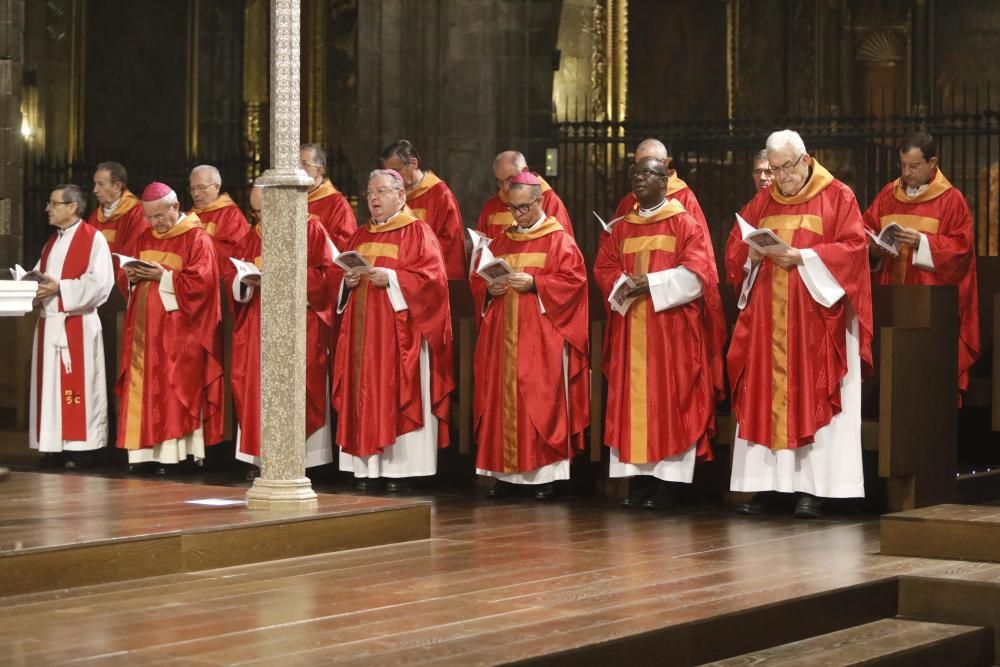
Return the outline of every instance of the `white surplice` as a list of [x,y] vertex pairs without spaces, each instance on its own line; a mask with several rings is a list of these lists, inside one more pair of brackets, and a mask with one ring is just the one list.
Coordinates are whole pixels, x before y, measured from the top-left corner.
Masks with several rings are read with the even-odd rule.
[[[45,272],[58,281],[64,312],[59,311],[59,295],[45,300],[41,315],[46,324],[41,349],[42,375],[38,378],[38,330],[37,325],[32,346],[33,355],[30,380],[30,409],[29,446],[42,452],[87,451],[101,448],[107,445],[108,408],[102,328],[96,309],[106,301],[114,285],[114,270],[107,242],[102,234],[94,234],[87,271],[78,279],[63,279],[61,275],[68,250],[76,234],[86,223],[80,221],[60,232],[49,253]],[[66,316],[82,317],[84,363],[82,369],[72,365],[66,366],[69,373],[82,373],[85,379],[87,440],[65,441],[62,435],[61,381],[63,364],[69,364],[68,350],[63,354],[66,343],[64,323]],[[33,268],[40,271],[40,260]]]

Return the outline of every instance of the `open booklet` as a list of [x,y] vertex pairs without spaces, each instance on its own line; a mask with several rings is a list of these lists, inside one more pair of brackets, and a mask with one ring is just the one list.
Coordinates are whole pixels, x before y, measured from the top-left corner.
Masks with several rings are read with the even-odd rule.
[[14,267],[9,270],[14,280],[18,281],[25,280],[37,282],[41,283],[49,281],[49,278],[41,272],[36,270],[28,271],[16,263]]
[[472,274],[475,270],[477,255],[482,256],[479,260],[482,264],[482,257],[489,257],[486,262],[493,260],[493,255],[488,249],[491,239],[470,228],[466,228],[466,232],[471,242],[471,247],[469,253],[470,266],[469,267],[469,273]]
[[601,225],[605,232],[610,233],[614,225],[626,217],[624,216],[620,216],[611,220],[610,222],[605,222],[601,217],[595,210],[591,212]]
[[904,228],[896,222],[891,222],[881,229],[878,235],[867,229],[865,230],[874,243],[893,256],[898,258],[899,252],[899,247],[896,238],[896,233]]
[[372,270],[372,266],[362,255],[355,251],[347,251],[337,254],[333,262],[348,272],[367,272]]
[[248,262],[230,256],[230,260],[236,268],[238,281],[244,283],[246,278],[255,276],[258,277],[262,276],[261,272],[254,263]]
[[776,250],[780,250],[789,248],[788,244],[779,238],[771,229],[765,228],[755,228],[748,223],[738,212],[736,218],[739,226],[742,239],[744,242],[757,250],[765,253]]
[[119,259],[119,266],[122,268],[130,267],[141,268],[147,268],[152,269],[157,268],[155,264],[123,254],[117,253],[111,253]]
[[477,273],[484,278],[487,282],[492,283],[505,279],[516,272],[507,263],[503,258],[493,259],[485,263],[481,261]]
[[639,297],[633,296],[628,296],[628,292],[636,286],[631,277],[624,277],[624,279],[620,279],[613,289],[608,299],[612,309],[625,317],[632,303]]

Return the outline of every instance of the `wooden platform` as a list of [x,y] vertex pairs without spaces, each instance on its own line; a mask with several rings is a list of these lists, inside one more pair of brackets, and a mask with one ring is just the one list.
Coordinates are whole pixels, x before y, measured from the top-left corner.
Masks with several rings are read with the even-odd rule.
[[896,513],[884,516],[881,522],[881,553],[892,555],[976,561],[1000,562],[1000,506],[944,504]]
[[243,502],[246,489],[173,483],[146,479],[114,479],[62,474],[16,473],[0,485],[0,595],[18,594],[159,575],[174,574],[428,538],[430,534],[430,507],[427,502],[341,495],[321,495],[317,510],[278,512],[248,510]]
[[[886,556],[879,553],[879,519],[849,514],[806,522],[783,516],[741,517],[715,507],[688,507],[672,514],[622,510],[612,504],[567,497],[548,504],[526,500],[494,504],[465,492],[436,494],[408,501],[426,519],[430,500],[431,539],[224,567],[175,571],[162,576],[3,597],[0,602],[0,664],[189,665],[456,665],[536,664],[555,665],[695,665],[771,651],[772,660],[827,640],[846,646],[876,635],[896,647],[873,663],[854,662],[848,650],[843,664],[940,664],[921,660],[945,649],[990,661],[1000,633],[1000,564]],[[28,492],[77,485],[80,499],[97,490],[89,510],[78,500],[65,504],[65,521],[54,503],[44,501],[48,519],[16,528],[26,541],[64,543],[67,531],[95,531],[88,518],[101,507],[118,506],[133,482],[72,475],[21,475],[4,492],[11,508]],[[169,498],[241,497],[245,489],[142,482],[153,522],[168,514]],[[328,497],[367,506],[370,519],[389,512],[387,498]],[[310,542],[307,530],[286,539],[266,538],[261,543]],[[316,526],[312,518],[284,517],[285,525]],[[0,536],[7,549],[15,526],[3,525]],[[212,539],[203,547],[223,551]]]

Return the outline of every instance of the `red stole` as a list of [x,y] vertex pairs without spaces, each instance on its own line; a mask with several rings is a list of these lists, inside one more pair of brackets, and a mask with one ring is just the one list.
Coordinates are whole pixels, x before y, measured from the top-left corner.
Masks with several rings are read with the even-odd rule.
[[[65,329],[70,361],[69,372],[59,354],[54,361],[60,365],[61,374],[62,439],[66,441],[82,441],[87,440],[85,363],[82,316],[76,315],[65,317]],[[96,229],[81,220],[68,249],[59,279],[78,279],[87,271]],[[40,435],[43,349],[46,320],[41,317],[38,324],[37,377],[38,420],[36,427]],[[45,273],[49,254],[59,234],[53,234],[46,244],[41,255],[40,270]],[[62,300],[59,296],[59,311],[64,312]]]

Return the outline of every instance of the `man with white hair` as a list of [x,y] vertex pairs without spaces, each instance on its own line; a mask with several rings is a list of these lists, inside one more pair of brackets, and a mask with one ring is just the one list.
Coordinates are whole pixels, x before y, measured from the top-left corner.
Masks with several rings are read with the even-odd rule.
[[222,179],[219,170],[211,165],[199,165],[192,170],[189,177],[189,188],[193,204],[192,213],[199,218],[206,232],[212,237],[221,270],[229,261],[233,248],[245,235],[250,227],[241,209],[228,194],[221,192]]
[[81,222],[86,200],[76,185],[59,185],[51,192],[46,208],[49,224],[56,229],[42,250],[41,258],[34,268],[47,278],[38,285],[36,302],[41,308],[32,348],[29,446],[43,453],[43,465],[53,463],[59,452],[66,452],[65,466],[69,468],[84,467],[92,463],[93,451],[106,446],[108,414],[104,351],[100,321],[96,309],[106,301],[114,284],[114,270],[107,240],[95,227]]
[[733,388],[733,411],[737,423],[731,483],[732,491],[759,493],[738,509],[751,515],[765,510],[762,491],[798,492],[795,516],[805,519],[822,516],[822,499],[864,496],[861,449],[860,389],[862,369],[871,370],[872,315],[866,239],[861,214],[852,191],[809,155],[799,134],[788,130],[773,133],[766,142],[767,159],[776,180],[769,190],[760,191],[740,212],[750,227],[772,230],[771,242],[761,252],[741,239],[749,230],[737,221],[726,247],[726,275],[738,290],[740,311],[728,353],[729,378]]
[[212,240],[194,213],[181,214],[176,193],[163,183],[153,182],[142,193],[142,207],[152,227],[139,237],[134,249],[137,262],[124,262],[118,273],[119,285],[130,292],[123,339],[121,369],[117,384],[118,408],[117,447],[128,450],[130,471],[136,472],[146,464],[160,464],[157,473],[168,474],[167,465],[182,463],[190,456],[197,462],[205,458],[205,448],[222,440],[222,355],[216,334],[220,320],[220,298],[218,264]]
[[[491,239],[497,237],[505,230],[517,223],[508,208],[508,194],[511,181],[519,173],[529,171],[524,154],[510,149],[497,155],[493,163],[493,170],[498,190],[483,206],[477,224],[477,231]],[[541,184],[542,196],[542,211],[549,217],[555,218],[570,236],[574,237],[572,225],[567,209],[558,195],[539,174],[535,174]]]
[[440,246],[431,228],[407,210],[404,180],[397,171],[380,169],[371,172],[366,194],[371,220],[355,232],[345,247],[365,260],[343,274],[336,303],[343,316],[337,341],[331,401],[338,415],[336,442],[341,447],[340,469],[353,472],[362,490],[373,488],[381,478],[390,478],[386,489],[393,493],[407,488],[409,478],[436,474],[436,448],[448,445],[449,395],[454,387],[452,371],[452,337],[447,278]]

